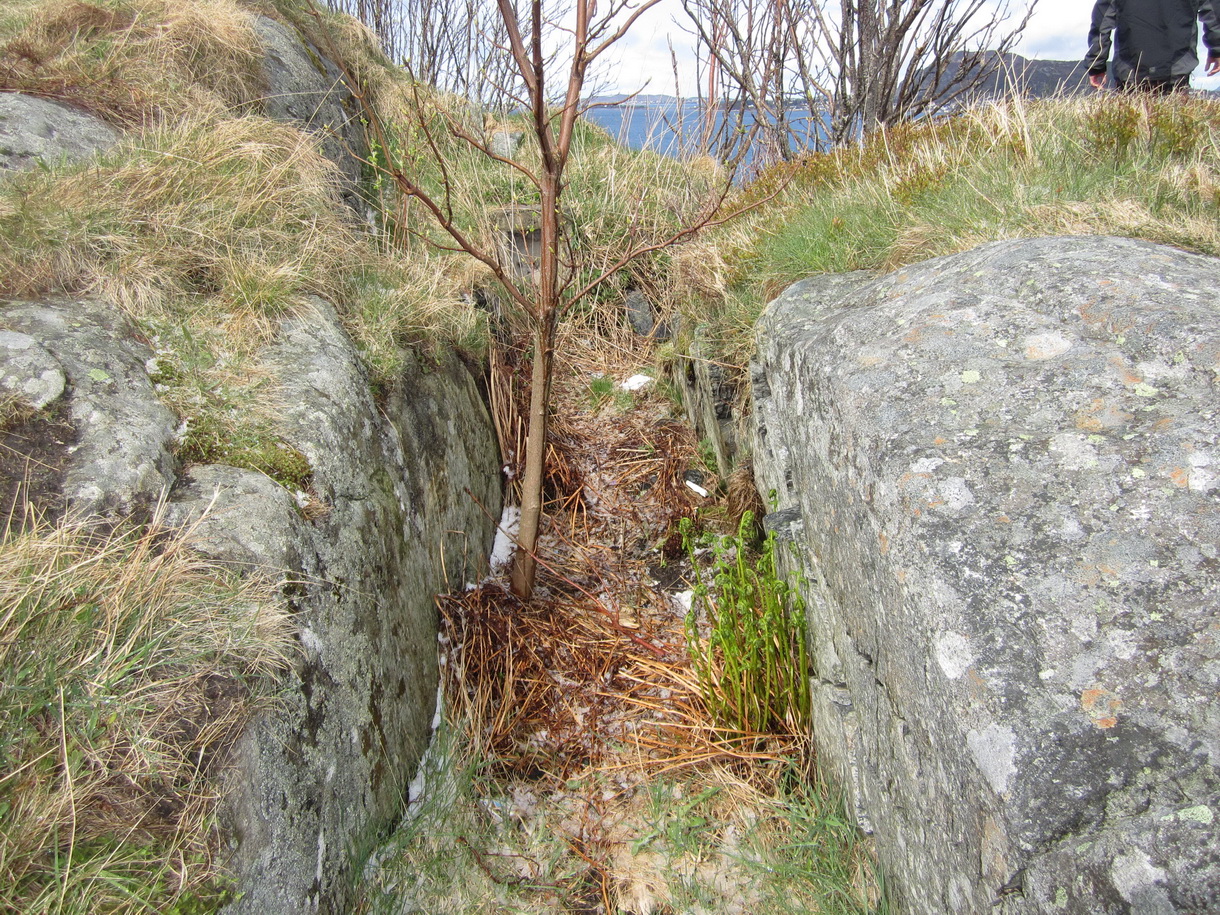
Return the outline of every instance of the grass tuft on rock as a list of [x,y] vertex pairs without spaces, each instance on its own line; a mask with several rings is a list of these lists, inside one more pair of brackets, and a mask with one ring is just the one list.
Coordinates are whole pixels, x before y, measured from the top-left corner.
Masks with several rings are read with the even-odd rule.
[[264,93],[261,72],[261,46],[255,34],[251,14],[234,0],[105,0],[42,0],[16,3],[8,14],[0,16],[0,90],[29,93],[82,107],[117,125],[132,127],[197,114],[201,110],[248,110]]
[[815,154],[773,168],[741,193],[759,199],[783,185],[783,193],[746,218],[675,250],[674,274],[689,330],[700,325],[717,361],[744,366],[752,349],[752,326],[765,303],[795,281],[812,275],[862,270],[892,270],[924,259],[961,252],[991,241],[1052,235],[1115,235],[1159,242],[1206,254],[1220,255],[1220,101],[1190,97],[1158,98],[1107,94],[1084,98],[1006,101],[970,108],[953,117],[877,132],[861,145]]
[[228,749],[253,710],[267,702],[273,675],[284,669],[293,653],[289,616],[272,581],[239,577],[192,552],[188,538],[151,529],[102,530],[81,522],[64,521],[54,526],[36,523],[0,538],[0,911],[29,913],[194,911],[214,906],[227,892],[215,863],[218,836],[214,826],[217,779]]

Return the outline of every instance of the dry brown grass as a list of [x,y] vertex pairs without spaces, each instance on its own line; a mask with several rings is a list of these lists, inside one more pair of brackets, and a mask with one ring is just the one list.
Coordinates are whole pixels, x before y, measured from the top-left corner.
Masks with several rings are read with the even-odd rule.
[[136,317],[163,316],[189,300],[195,308],[273,318],[289,309],[294,297],[311,291],[339,299],[348,269],[370,258],[353,227],[343,218],[336,198],[335,167],[318,153],[313,139],[288,125],[256,117],[214,119],[204,116],[130,137],[121,148],[92,168],[18,174],[0,198],[0,224],[9,243],[0,254],[0,288],[15,297],[55,289],[101,292]]
[[120,125],[133,126],[221,109],[242,111],[263,95],[260,46],[254,33],[249,12],[233,0],[124,0],[100,5],[79,0],[46,0],[24,8],[24,23],[9,22],[10,35],[0,36],[0,89],[25,92],[74,104]]
[[269,684],[292,655],[291,627],[275,583],[255,578],[240,579],[192,552],[188,538],[155,530],[101,530],[70,520],[52,527],[35,523],[0,539],[0,722],[0,806],[0,909],[16,912],[119,912],[159,910],[191,893],[212,899],[221,889],[214,863],[217,841],[213,813],[226,752],[253,710],[267,701]]

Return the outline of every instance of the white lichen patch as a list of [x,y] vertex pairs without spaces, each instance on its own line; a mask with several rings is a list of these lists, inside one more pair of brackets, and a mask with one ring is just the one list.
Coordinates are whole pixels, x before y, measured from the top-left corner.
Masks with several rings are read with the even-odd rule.
[[911,466],[909,471],[913,474],[924,474],[931,473],[944,463],[944,459],[937,457],[926,457],[915,461]]
[[1188,487],[1191,491],[1205,493],[1217,487],[1216,474],[1211,470],[1212,464],[1211,456],[1205,452],[1197,451],[1190,455],[1189,460],[1190,468],[1187,475]]
[[992,724],[981,730],[971,730],[967,735],[967,745],[985,779],[996,793],[1002,795],[1007,791],[1010,779],[1016,774],[1015,756],[1016,748],[1016,735],[1010,727]]
[[1166,872],[1152,864],[1147,854],[1139,849],[1134,849],[1130,853],[1117,857],[1111,866],[1110,877],[1115,887],[1127,902],[1139,906],[1138,911],[1151,913],[1164,911],[1169,912],[1175,911],[1163,886],[1167,877]]
[[975,496],[964,478],[958,477],[952,477],[939,482],[938,487],[944,503],[943,509],[954,513],[959,512],[975,502]]
[[1032,360],[1044,360],[1053,358],[1069,351],[1072,347],[1072,342],[1061,334],[1052,332],[1045,332],[1024,337],[1023,344],[1025,358]]
[[970,667],[974,661],[974,656],[967,637],[957,632],[951,631],[944,631],[937,636],[935,647],[936,660],[946,677],[952,680],[959,679]]
[[1095,468],[1098,463],[1097,448],[1088,441],[1087,437],[1081,434],[1064,432],[1052,437],[1049,448],[1050,452],[1055,455],[1061,468],[1068,470],[1085,470]]

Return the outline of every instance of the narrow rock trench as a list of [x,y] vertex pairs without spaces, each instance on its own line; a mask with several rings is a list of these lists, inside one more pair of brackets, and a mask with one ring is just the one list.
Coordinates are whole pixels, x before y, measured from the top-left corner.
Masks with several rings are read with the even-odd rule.
[[699,443],[663,380],[640,381],[639,374],[654,373],[651,346],[626,332],[608,337],[577,326],[566,330],[557,361],[548,514],[540,549],[539,588],[527,604],[512,598],[502,575],[440,599],[443,714],[438,712],[433,743],[411,786],[407,815],[396,833],[366,859],[358,913],[600,913],[877,912],[880,896],[869,847],[816,776],[807,740],[789,735],[728,735],[714,725],[690,661],[686,617],[696,575],[680,529],[715,532],[732,528],[723,484],[702,456]]

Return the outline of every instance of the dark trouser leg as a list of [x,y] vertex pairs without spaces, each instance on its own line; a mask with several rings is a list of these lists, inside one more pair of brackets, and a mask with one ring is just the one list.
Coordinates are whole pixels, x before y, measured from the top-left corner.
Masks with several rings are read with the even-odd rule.
[[1188,91],[1190,87],[1190,75],[1162,79],[1131,79],[1119,84],[1120,91],[1133,93],[1138,92],[1156,95],[1170,95],[1174,93]]

